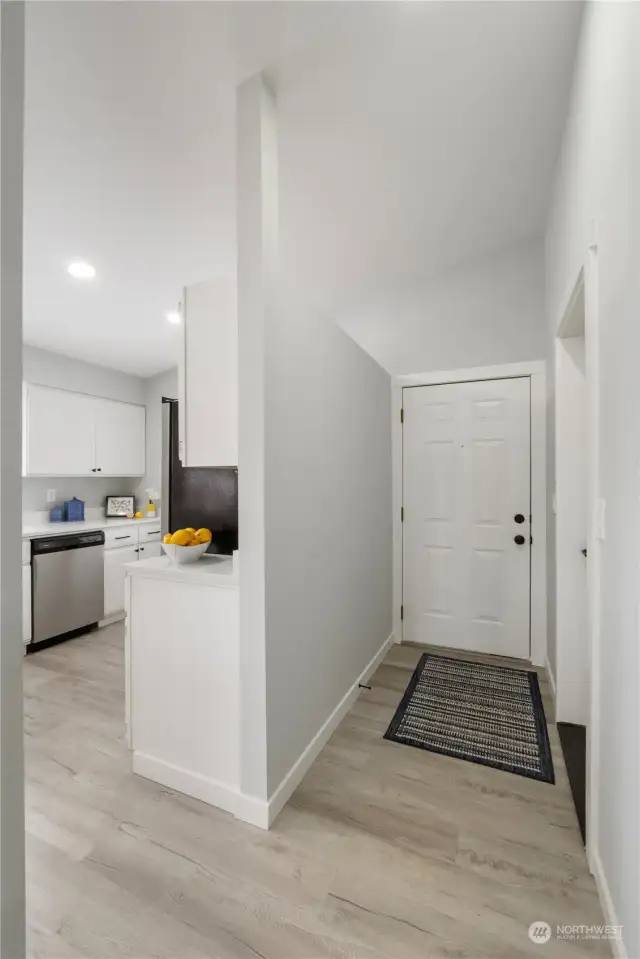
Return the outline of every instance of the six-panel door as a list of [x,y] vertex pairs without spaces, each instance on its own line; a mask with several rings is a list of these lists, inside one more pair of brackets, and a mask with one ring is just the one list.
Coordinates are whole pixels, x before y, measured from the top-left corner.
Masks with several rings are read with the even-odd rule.
[[404,421],[403,434],[403,601],[404,611],[403,638],[408,641],[524,658],[529,657],[530,555],[530,386],[528,378],[512,379],[405,388],[403,392]]

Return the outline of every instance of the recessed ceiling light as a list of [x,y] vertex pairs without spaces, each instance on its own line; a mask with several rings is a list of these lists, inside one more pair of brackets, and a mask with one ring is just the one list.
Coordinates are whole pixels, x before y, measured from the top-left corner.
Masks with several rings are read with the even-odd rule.
[[171,311],[166,314],[166,318],[169,323],[176,324],[181,324],[181,314],[176,311]]
[[73,261],[68,266],[68,272],[73,278],[87,280],[94,279],[96,275],[96,270],[94,266],[84,261]]

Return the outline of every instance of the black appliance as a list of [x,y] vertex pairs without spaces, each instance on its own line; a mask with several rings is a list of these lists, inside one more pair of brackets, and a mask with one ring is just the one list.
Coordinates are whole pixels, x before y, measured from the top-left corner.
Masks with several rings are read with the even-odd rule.
[[179,426],[178,401],[163,397],[162,436],[162,451],[163,463],[161,512],[163,532],[172,531],[189,526],[196,528],[205,527],[211,530],[213,536],[208,552],[230,554],[238,548],[238,477],[236,468],[215,468],[183,467],[179,455]]

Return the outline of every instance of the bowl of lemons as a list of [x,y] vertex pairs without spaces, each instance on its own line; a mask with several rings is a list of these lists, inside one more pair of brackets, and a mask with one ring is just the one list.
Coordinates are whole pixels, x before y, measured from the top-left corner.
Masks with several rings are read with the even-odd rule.
[[162,545],[163,550],[174,564],[181,565],[196,562],[206,551],[212,538],[212,532],[204,527],[197,530],[193,528],[185,528],[165,535]]

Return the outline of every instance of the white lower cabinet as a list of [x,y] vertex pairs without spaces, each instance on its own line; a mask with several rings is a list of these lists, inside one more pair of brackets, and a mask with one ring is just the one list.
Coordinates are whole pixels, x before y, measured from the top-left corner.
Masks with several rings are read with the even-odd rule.
[[141,543],[138,556],[139,560],[145,560],[153,558],[157,558],[163,555],[161,544],[160,542],[154,542],[148,543],[143,544]]
[[105,550],[104,555],[104,599],[105,609],[104,614],[106,618],[124,610],[125,583],[126,575],[125,567],[127,563],[137,562],[139,546],[133,545]]
[[132,526],[117,527],[106,530],[104,560],[104,615],[105,619],[124,611],[125,605],[126,564],[162,556],[161,538],[160,528],[153,525],[141,527]]

